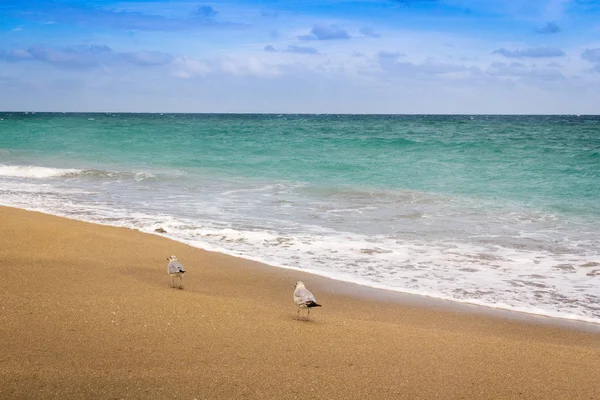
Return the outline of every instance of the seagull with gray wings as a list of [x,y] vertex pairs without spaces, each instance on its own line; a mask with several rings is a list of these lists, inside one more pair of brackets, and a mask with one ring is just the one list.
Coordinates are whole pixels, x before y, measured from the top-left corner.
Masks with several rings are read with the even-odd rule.
[[168,268],[168,273],[172,278],[172,287],[175,288],[175,278],[179,276],[179,284],[178,288],[183,290],[182,282],[182,278],[185,270],[182,264],[178,261],[176,255],[171,256],[166,259],[169,261]]
[[298,308],[297,318],[299,318],[300,309],[304,308],[307,309],[307,315],[306,319],[309,319],[310,312],[310,308],[317,307],[321,307],[321,305],[317,303],[315,298],[313,294],[307,289],[302,281],[298,281],[295,286],[294,295],[293,293],[294,302]]

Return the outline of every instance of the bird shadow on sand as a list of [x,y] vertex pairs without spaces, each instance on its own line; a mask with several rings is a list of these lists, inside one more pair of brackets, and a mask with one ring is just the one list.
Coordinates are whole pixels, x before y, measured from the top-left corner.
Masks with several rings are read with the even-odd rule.
[[289,320],[290,319],[295,322],[300,323],[317,324],[318,322],[317,320],[311,317],[312,318],[307,319],[306,317],[302,317],[302,316],[298,318],[298,317],[294,315],[294,316],[286,318],[287,319]]

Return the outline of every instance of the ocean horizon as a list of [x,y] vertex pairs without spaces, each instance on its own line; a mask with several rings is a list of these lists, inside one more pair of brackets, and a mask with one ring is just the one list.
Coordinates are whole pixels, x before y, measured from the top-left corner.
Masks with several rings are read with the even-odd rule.
[[211,115],[244,115],[267,116],[287,115],[298,116],[396,116],[400,117],[413,116],[463,116],[514,117],[557,117],[566,116],[589,117],[600,116],[600,113],[596,114],[582,113],[481,113],[390,113],[356,113],[358,112],[346,113],[324,112],[323,113],[315,112],[241,112],[237,111],[233,112],[201,112],[155,111],[47,111],[25,110],[0,110],[0,114],[61,114],[71,114],[75,115],[86,114],[93,114],[100,115],[104,114],[117,115],[194,115],[202,116]]
[[193,246],[382,289],[547,316],[600,323],[600,115],[375,114],[196,113],[0,112],[0,204],[108,225],[119,226],[162,235]]

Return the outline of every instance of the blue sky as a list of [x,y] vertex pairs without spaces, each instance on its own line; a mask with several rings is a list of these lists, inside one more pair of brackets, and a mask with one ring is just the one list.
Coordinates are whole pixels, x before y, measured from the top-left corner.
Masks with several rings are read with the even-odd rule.
[[61,111],[344,113],[553,113],[600,114],[600,0],[375,0],[353,1],[332,0],[220,1],[160,1],[0,0],[0,110]]

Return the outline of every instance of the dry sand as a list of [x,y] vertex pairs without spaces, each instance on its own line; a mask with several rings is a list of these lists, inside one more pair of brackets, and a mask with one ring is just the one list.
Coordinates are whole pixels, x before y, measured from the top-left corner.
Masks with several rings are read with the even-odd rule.
[[[125,229],[94,225],[0,206],[0,399],[293,399],[600,399],[600,334],[553,325],[520,321],[480,312],[467,312],[417,301],[407,302],[369,295],[357,287],[294,271],[274,268],[225,255],[203,251],[156,236]],[[324,306],[311,312],[311,321],[297,321],[292,296],[294,283],[301,278]],[[184,291],[170,288],[166,257],[175,253],[187,269]]]

